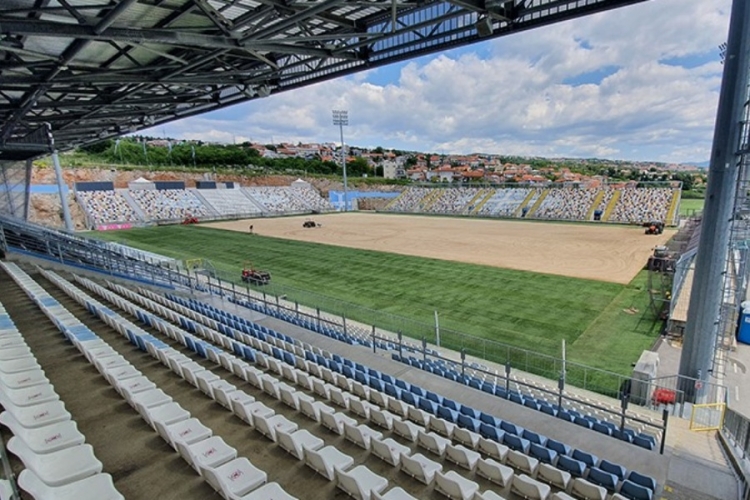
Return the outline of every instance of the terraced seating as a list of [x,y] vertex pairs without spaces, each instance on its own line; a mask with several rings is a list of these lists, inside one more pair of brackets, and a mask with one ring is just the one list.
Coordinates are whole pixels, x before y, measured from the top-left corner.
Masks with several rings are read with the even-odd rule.
[[[261,341],[255,336],[258,332],[256,330],[252,330],[248,328],[242,328],[236,329],[229,327],[225,330],[224,335],[226,335],[225,339],[231,336],[232,340],[230,344],[233,351],[236,352],[235,343],[240,343],[249,342],[259,348],[271,352],[273,352],[271,345],[265,341]],[[187,325],[192,325],[196,332],[200,332],[201,331],[207,335],[207,338],[212,336],[213,332],[199,326],[201,321],[209,321],[209,317],[205,316],[201,318],[199,314],[196,313],[189,318],[183,317],[181,322],[179,318],[176,322]],[[326,369],[331,369],[327,367],[331,365],[332,357],[327,357],[323,354],[319,354],[323,360],[314,359],[317,361],[306,361],[303,365],[311,372],[313,371],[312,367],[317,367],[317,373],[321,376],[322,370],[325,364]],[[154,324],[157,329],[163,329],[166,331],[171,331],[175,338],[179,338],[175,331],[177,329],[173,327],[168,328],[160,322],[156,321],[156,317],[151,315],[145,318],[143,311],[138,319],[145,320],[144,323],[149,322]],[[414,395],[418,394],[422,394],[424,398],[427,398],[426,391],[422,391],[417,387],[413,387],[402,384],[402,389],[408,388],[408,391],[401,394],[410,394]],[[408,471],[409,460],[413,460],[419,454],[410,457],[402,455],[400,459],[400,466],[402,470]],[[277,346],[285,346],[285,341],[275,336],[267,335],[266,339],[274,339],[274,344]],[[367,371],[368,376],[377,377],[376,372],[370,370],[360,365],[358,368],[363,368],[361,369],[355,370],[356,372],[365,373],[365,368]],[[521,429],[517,426],[506,426],[507,430],[523,434],[524,429]],[[274,359],[279,360],[284,358],[283,354],[280,350],[282,348],[278,347],[279,351],[274,354],[276,358],[267,358],[270,359]],[[217,357],[216,358],[223,367],[226,362],[226,357]],[[381,393],[380,400],[382,402],[387,402],[389,403],[393,400],[385,397]],[[417,439],[421,433],[425,435],[427,434],[426,429],[422,428],[417,430]],[[547,443],[554,443],[554,440],[543,440],[541,435],[536,438],[540,442],[544,441]],[[396,428],[399,416],[394,414],[393,421],[395,431]],[[289,366],[296,366],[297,362],[297,359],[288,360]],[[474,411],[475,416],[489,420],[488,416],[484,416]],[[295,346],[299,347],[299,344],[289,343],[288,347],[293,351]],[[187,332],[183,332],[183,340],[187,340],[188,336],[193,335]],[[263,383],[260,378],[256,378],[256,383],[259,388]],[[301,381],[301,372],[299,372],[294,377]],[[149,300],[155,308],[157,306],[164,308],[161,306],[155,302]],[[255,351],[254,356],[256,356],[256,361],[261,358],[256,355],[261,353],[259,351]],[[373,389],[369,391],[369,395],[374,395],[377,391]],[[236,325],[241,327],[246,324],[238,321]],[[280,375],[284,371],[280,368],[277,373]],[[145,302],[142,302],[144,305],[146,300],[144,296],[140,298]],[[496,426],[498,423],[499,419],[493,420]],[[481,437],[477,441],[478,444],[482,444]],[[432,480],[426,477],[425,480],[431,482]],[[239,349],[240,352],[245,353],[244,349]],[[230,369],[235,365],[229,363]],[[195,339],[192,345],[197,346]],[[527,437],[534,437],[528,434],[527,433]],[[327,395],[330,396],[330,389]],[[341,366],[345,366],[342,361]],[[292,372],[287,371],[287,375]],[[444,404],[447,400],[443,399]],[[310,377],[316,377],[314,374]],[[369,414],[372,415],[372,409]],[[506,448],[506,457],[508,453]],[[280,397],[280,392],[278,396],[273,397]],[[254,338],[255,342],[251,342]],[[192,323],[187,323],[188,320]],[[237,321],[233,319],[230,321]],[[418,472],[421,474],[424,472]],[[246,333],[246,331],[251,333]],[[185,342],[186,346],[187,342]]]
[[[7,347],[0,351],[0,369],[5,372],[0,389],[4,411],[0,416],[0,423],[6,426],[13,435],[7,445],[8,450],[19,458],[25,466],[19,477],[19,487],[37,499],[79,498],[124,499],[113,486],[111,476],[102,472],[102,464],[94,454],[93,447],[87,443],[52,386],[5,309],[0,303],[0,337]],[[80,331],[61,305],[14,264],[0,262],[2,267],[44,313],[62,329],[72,329],[77,337],[76,346],[83,351],[99,346],[101,341],[93,335],[89,336]]]
[[252,215],[261,213],[261,208],[245,195],[241,189],[202,189],[196,190],[214,209],[219,215]]
[[[540,396],[536,397],[513,390],[507,391],[504,385],[498,385],[492,380],[486,380],[481,372],[466,371],[461,376],[461,368],[454,363],[442,359],[432,360],[421,360],[411,356],[400,356],[396,353],[391,354],[392,359],[442,376],[451,380],[462,382],[471,387],[538,411],[570,421],[599,433],[632,443],[637,446],[651,450],[655,449],[658,436],[642,432],[637,434],[629,428],[621,430],[619,426],[607,420],[584,414],[576,410],[570,409],[563,410]],[[467,428],[484,436],[499,439],[496,428],[501,426],[479,421],[470,415],[451,417],[453,410],[449,408],[439,408],[439,416],[453,421],[463,428]],[[524,453],[528,453],[530,442],[526,444],[509,437],[514,446],[523,448]],[[425,408],[430,408],[432,403],[424,403]]]
[[[141,382],[142,391],[134,393],[130,403],[138,410],[144,420],[155,428],[210,484],[226,498],[244,498],[245,494],[266,482],[264,473],[256,469],[245,459],[236,459],[236,450],[228,446],[217,436],[211,437],[211,432],[195,420],[186,428],[190,413],[183,410],[175,412],[171,398],[159,389],[150,388],[148,384]],[[55,487],[99,475],[101,464],[94,458],[89,445],[75,446],[35,458],[33,462],[27,458],[30,450],[25,450],[14,443],[13,447],[36,474],[29,479],[31,488],[39,486],[34,482],[35,477],[50,486]],[[100,314],[111,326],[132,339],[142,330],[92,299],[86,296],[53,273],[44,273],[48,278],[81,303]],[[76,329],[80,341],[87,329],[91,338],[81,343],[87,359],[93,364],[101,357],[112,358],[117,356],[114,350],[79,322]],[[167,349],[167,345],[145,333],[137,338],[143,346],[146,342],[154,349],[143,349],[155,354],[157,350]],[[89,498],[124,498],[100,489],[106,480],[99,480],[92,491],[101,496],[88,496],[77,489],[69,489]],[[108,379],[120,394],[125,394],[126,387],[135,388],[128,380],[143,377],[134,374],[131,378]],[[67,495],[67,491],[46,491],[52,495]],[[181,426],[177,434],[170,430],[173,425]],[[42,289],[32,281],[28,287]],[[15,269],[19,276],[26,275],[21,270]],[[194,439],[196,435],[202,435],[205,439]],[[65,333],[64,326],[58,323],[58,327]],[[53,465],[51,472],[43,472]],[[35,498],[61,498],[55,496]],[[187,434],[191,435],[189,439],[182,438]],[[235,479],[242,475],[240,482]],[[105,355],[109,347],[109,356]]]

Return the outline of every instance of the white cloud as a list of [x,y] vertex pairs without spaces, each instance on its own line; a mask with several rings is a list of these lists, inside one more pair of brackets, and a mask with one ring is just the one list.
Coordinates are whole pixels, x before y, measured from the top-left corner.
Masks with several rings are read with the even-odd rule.
[[[716,48],[726,38],[730,0],[657,0],[631,6],[483,43],[483,56],[471,48],[406,63],[391,84],[375,84],[367,79],[387,75],[389,67],[311,86],[170,125],[170,134],[230,142],[233,135],[260,141],[337,141],[338,135],[331,122],[331,109],[350,109],[350,125],[346,131],[347,142],[360,145],[380,145],[429,151],[460,152],[478,151],[532,155],[598,156],[669,161],[704,160],[709,154],[722,68]],[[607,76],[600,81],[580,79],[596,73]]]

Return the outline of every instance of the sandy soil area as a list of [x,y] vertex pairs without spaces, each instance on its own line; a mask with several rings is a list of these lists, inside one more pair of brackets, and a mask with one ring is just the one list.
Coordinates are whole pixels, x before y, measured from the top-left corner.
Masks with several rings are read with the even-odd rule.
[[[256,234],[296,240],[440,259],[620,283],[629,283],[646,262],[654,246],[664,244],[675,232],[669,229],[661,236],[645,236],[642,228],[611,225],[576,224],[379,214],[369,213],[350,213],[280,218],[251,219],[204,224],[210,227],[247,232],[251,223]],[[323,226],[307,230],[301,225],[309,217]]]

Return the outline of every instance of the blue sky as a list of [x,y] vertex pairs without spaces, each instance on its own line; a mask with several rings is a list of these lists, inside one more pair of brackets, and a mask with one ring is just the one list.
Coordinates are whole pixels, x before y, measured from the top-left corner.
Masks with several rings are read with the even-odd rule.
[[450,153],[480,152],[521,155],[591,157],[672,162],[703,161],[709,156],[722,69],[718,46],[725,41],[731,0],[653,0],[646,2],[385,67],[257,100],[216,112],[168,124],[150,132],[156,135],[227,142],[249,140],[263,142],[338,142],[338,130],[331,124],[330,109],[349,109],[350,124],[345,133],[348,144]]

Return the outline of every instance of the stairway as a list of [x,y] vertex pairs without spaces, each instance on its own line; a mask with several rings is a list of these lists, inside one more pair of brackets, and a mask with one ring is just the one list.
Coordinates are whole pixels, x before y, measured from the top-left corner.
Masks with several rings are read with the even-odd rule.
[[471,212],[471,214],[478,214],[486,203],[495,195],[497,191],[494,189],[488,189],[486,194],[482,200],[477,204]]
[[537,209],[540,207],[544,200],[546,198],[550,191],[549,189],[545,189],[541,194],[536,200],[526,215],[527,218],[532,218]]
[[531,202],[537,194],[536,190],[532,189],[526,197],[521,203],[516,210],[513,215],[513,217],[519,218],[527,204]]
[[587,213],[585,220],[589,221],[593,219],[593,216],[595,211],[603,199],[605,194],[604,190],[600,190],[599,192],[593,201]]
[[606,208],[602,216],[602,221],[608,221],[612,214],[621,196],[621,190],[616,190],[613,195]]
[[672,197],[665,221],[665,224],[671,226],[677,226],[679,223],[679,217],[677,217],[677,213],[678,214],[681,196],[681,189],[674,189]]

